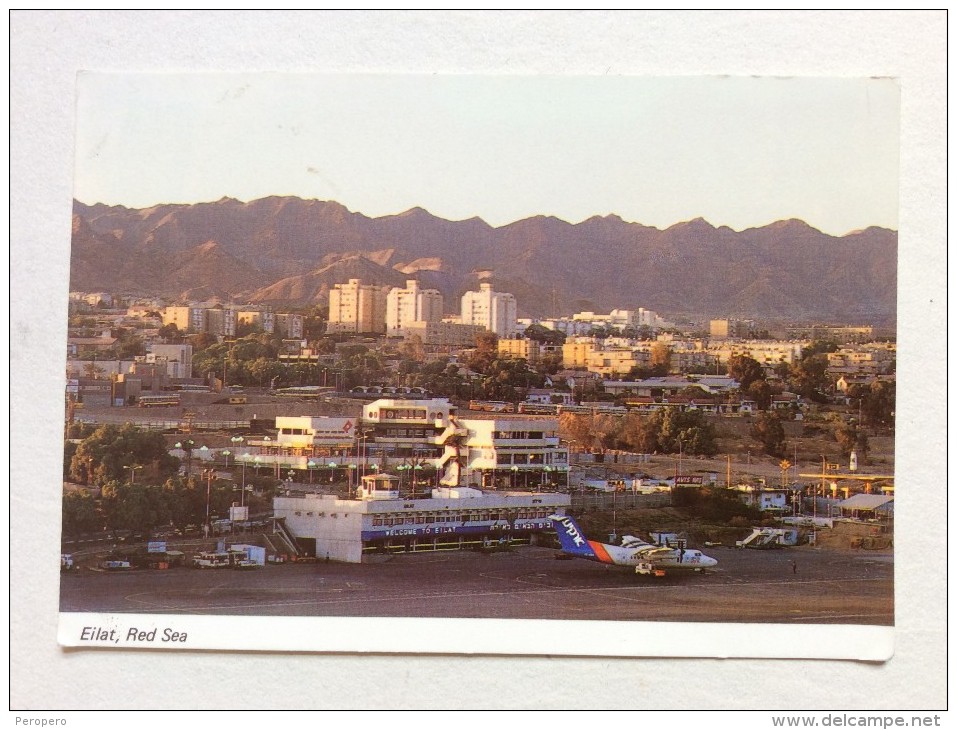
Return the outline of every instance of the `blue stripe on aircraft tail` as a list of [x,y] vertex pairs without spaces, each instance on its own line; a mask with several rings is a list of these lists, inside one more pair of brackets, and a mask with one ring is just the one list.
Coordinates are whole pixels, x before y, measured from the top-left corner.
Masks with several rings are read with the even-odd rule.
[[554,515],[549,517],[555,527],[563,552],[580,557],[596,558],[595,554],[577,523],[570,517],[566,515]]

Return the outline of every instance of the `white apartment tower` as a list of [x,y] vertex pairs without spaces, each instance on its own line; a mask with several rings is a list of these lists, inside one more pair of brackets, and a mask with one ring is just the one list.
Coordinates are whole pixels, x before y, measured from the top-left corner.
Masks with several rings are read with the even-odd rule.
[[516,333],[517,311],[517,304],[515,298],[512,294],[494,292],[490,283],[482,283],[478,292],[469,291],[462,297],[461,310],[461,318],[462,324],[470,324],[483,326],[501,337],[510,337]]
[[407,327],[417,322],[440,322],[443,314],[443,297],[439,291],[432,289],[421,290],[416,280],[407,280],[405,289],[392,288],[387,297],[386,310],[386,333],[391,336],[403,336]]
[[331,333],[351,332],[360,333],[383,333],[386,328],[386,301],[389,288],[372,285],[362,285],[360,279],[351,279],[347,284],[337,284],[329,291],[329,317],[327,331]]

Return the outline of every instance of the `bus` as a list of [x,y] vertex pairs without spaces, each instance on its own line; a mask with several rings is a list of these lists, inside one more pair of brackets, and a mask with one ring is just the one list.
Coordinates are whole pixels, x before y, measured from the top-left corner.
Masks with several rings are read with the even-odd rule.
[[277,396],[310,399],[318,399],[333,394],[336,388],[324,386],[299,386],[297,387],[286,387],[275,390],[274,392]]
[[138,406],[143,408],[173,406],[180,406],[180,395],[176,393],[164,393],[166,394],[146,395],[141,395],[138,400]]
[[515,412],[515,404],[501,401],[489,401],[471,400],[469,404],[469,410],[502,413],[510,413]]

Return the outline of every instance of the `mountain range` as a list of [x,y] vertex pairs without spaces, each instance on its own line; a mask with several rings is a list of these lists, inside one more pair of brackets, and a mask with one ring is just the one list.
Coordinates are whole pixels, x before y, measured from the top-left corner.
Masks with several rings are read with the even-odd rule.
[[628,222],[615,215],[596,216],[574,225],[554,217],[536,216],[495,228],[479,218],[450,222],[417,207],[397,215],[371,218],[334,202],[270,196],[245,203],[228,197],[212,203],[157,205],[144,210],[74,201],[70,290],[151,295],[180,300],[227,300],[298,307],[325,304],[330,287],[356,277],[369,284],[403,286],[409,277],[444,294],[448,313],[456,312],[460,296],[483,280],[517,297],[520,316],[545,317],[643,307],[667,317],[740,317],[761,319],[833,321],[890,325],[896,322],[897,232],[875,226],[835,238],[795,218],[741,231],[713,226],[700,218],[661,229]]

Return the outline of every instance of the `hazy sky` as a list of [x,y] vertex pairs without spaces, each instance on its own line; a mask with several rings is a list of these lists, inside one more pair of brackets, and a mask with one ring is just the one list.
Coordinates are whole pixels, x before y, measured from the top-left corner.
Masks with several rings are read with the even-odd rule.
[[662,227],[697,217],[739,230],[794,216],[835,236],[872,225],[898,228],[899,87],[892,79],[702,77],[357,76],[302,74],[88,74],[79,76],[75,197],[83,202],[145,207],[157,204],[211,201],[227,196],[246,201],[274,194],[337,201],[369,216],[395,214],[417,205],[449,220],[478,216],[496,226],[541,213],[573,222],[614,212],[629,221]]

